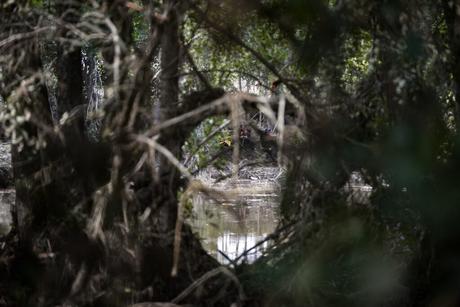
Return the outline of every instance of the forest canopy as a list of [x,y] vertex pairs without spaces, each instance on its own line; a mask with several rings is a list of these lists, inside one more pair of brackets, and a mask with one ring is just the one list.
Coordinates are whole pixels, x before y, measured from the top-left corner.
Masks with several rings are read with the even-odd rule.
[[[0,163],[0,194],[14,192],[11,208],[12,225],[0,227],[0,306],[456,306],[460,304],[460,192],[458,188],[460,169],[460,0],[224,0],[84,0],[7,0],[0,2],[0,94],[1,142],[12,147],[10,168]],[[210,255],[188,222],[197,195],[205,195],[218,207],[230,196],[201,179],[200,172],[215,170],[221,180],[236,178],[256,165],[270,165],[279,169],[278,226],[262,241],[269,247],[252,263],[244,255],[223,264]],[[358,190],[349,183],[358,180]]]

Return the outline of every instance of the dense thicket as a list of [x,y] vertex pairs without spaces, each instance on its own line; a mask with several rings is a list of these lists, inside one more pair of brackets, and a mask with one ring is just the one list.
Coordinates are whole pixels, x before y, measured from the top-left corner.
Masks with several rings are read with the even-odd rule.
[[[0,255],[0,304],[8,306],[123,306],[143,302],[169,302],[208,306],[455,306],[460,303],[458,172],[460,167],[458,124],[460,116],[460,2],[444,0],[270,1],[89,0],[85,1],[23,0],[0,3],[0,87],[4,132],[13,145],[13,163],[16,197],[14,230],[6,239]],[[204,157],[195,128],[222,124],[225,116],[230,120],[232,160],[238,163],[240,112],[261,111],[267,120],[278,120],[278,162],[287,172],[280,205],[281,220],[268,251],[256,263],[222,267],[206,253],[183,219],[183,208],[193,193],[215,193],[212,189],[195,180],[183,164],[183,150],[197,154],[199,168],[217,161]],[[356,171],[372,191],[360,198],[346,183]],[[295,137],[283,137],[285,122],[296,129]],[[268,92],[270,81],[284,85],[284,92]],[[234,162],[233,173],[238,174],[238,164]]]

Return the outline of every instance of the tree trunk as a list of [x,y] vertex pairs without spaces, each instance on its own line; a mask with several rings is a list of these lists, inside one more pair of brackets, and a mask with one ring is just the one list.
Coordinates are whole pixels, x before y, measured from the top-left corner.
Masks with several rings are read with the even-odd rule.
[[[153,183],[154,207],[155,214],[152,218],[153,224],[153,233],[161,233],[162,239],[153,239],[150,246],[146,246],[143,251],[142,269],[144,277],[144,286],[150,285],[157,280],[162,280],[163,286],[160,295],[154,299],[163,300],[170,300],[191,284],[195,280],[218,265],[216,261],[204,251],[199,241],[193,234],[188,226],[178,219],[178,194],[184,183],[179,172],[173,164],[165,158],[161,157],[158,164],[159,170],[159,180]],[[169,10],[167,22],[163,26],[160,55],[161,67],[162,72],[160,78],[160,109],[161,121],[167,120],[180,114],[184,111],[184,107],[179,107],[179,82],[180,48],[179,33],[180,13],[178,9],[179,0],[166,0],[165,4],[166,10]],[[172,127],[160,136],[159,143],[166,147],[180,162],[181,158],[181,148],[187,136],[183,130]],[[195,296],[192,300],[203,300],[203,297]],[[175,240],[178,234],[181,238],[180,244]],[[213,283],[211,287],[219,287],[219,283]],[[202,295],[213,295],[212,290]],[[183,227],[176,228],[176,221]]]
[[[19,144],[15,144],[13,138],[12,155],[12,164],[16,189],[15,222],[15,227],[21,241],[29,236],[31,227],[34,222],[34,214],[42,211],[39,207],[43,205],[39,200],[43,201],[44,195],[42,185],[44,178],[40,172],[42,167],[47,163],[45,151],[38,143],[47,139],[43,132],[36,123],[45,126],[53,125],[49,106],[47,89],[44,83],[44,75],[40,55],[40,46],[37,40],[24,43],[8,44],[0,48],[0,54],[11,55],[13,59],[21,59],[17,66],[9,65],[3,66],[1,70],[1,80],[0,93],[5,99],[5,104],[10,104],[18,115],[23,115],[27,112],[32,113],[37,121],[33,122],[14,123],[16,136],[25,138]],[[10,33],[10,35],[28,31],[28,26],[7,28],[22,21],[21,11],[26,1],[18,1],[13,4],[0,7],[0,16],[2,20],[1,33]],[[26,86],[35,90],[24,93],[19,89]],[[15,90],[21,95],[14,95]]]
[[[32,234],[31,229],[38,221],[39,216],[45,211],[44,206],[46,206],[46,193],[43,188],[43,183],[46,179],[46,174],[42,173],[42,169],[48,162],[46,149],[41,149],[37,150],[32,146],[26,146],[20,149],[17,145],[12,145],[12,161],[16,193],[16,199],[17,229],[19,238],[28,240]],[[51,113],[49,107],[47,90],[45,85],[42,81],[36,80],[35,85],[38,89],[32,99],[36,102],[38,121],[45,125],[52,125]],[[29,50],[26,59],[23,63],[22,71],[25,75],[20,77],[25,77],[27,73],[34,72],[42,72],[41,62],[38,50]],[[31,139],[46,139],[42,131],[32,124],[27,124],[22,128]]]
[[[169,10],[169,20],[164,26],[161,44],[161,51],[160,55],[161,67],[162,72],[160,78],[160,98],[161,120],[169,119],[175,116],[177,110],[179,95],[179,80],[178,76],[179,72],[180,43],[179,42],[179,17],[176,8],[178,0],[166,0],[165,5],[166,9]],[[161,215],[161,219],[164,224],[160,228],[165,231],[168,229],[174,229],[177,206],[177,188],[179,185],[179,175],[174,166],[166,161],[161,164],[160,174],[168,174],[169,178],[169,204],[162,206]],[[167,148],[180,160],[181,152],[181,146],[175,138],[168,137],[168,139],[161,140],[162,144]]]

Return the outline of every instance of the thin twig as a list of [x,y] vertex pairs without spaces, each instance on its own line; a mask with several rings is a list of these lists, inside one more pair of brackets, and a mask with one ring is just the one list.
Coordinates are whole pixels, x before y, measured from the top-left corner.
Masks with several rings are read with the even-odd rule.
[[240,300],[244,301],[246,297],[244,293],[243,288],[237,277],[228,269],[221,266],[219,267],[207,272],[198,279],[191,284],[188,288],[183,291],[175,298],[170,302],[174,303],[178,303],[182,301],[200,286],[210,279],[220,274],[227,275],[238,287]]
[[296,224],[298,222],[295,220],[291,222],[282,227],[275,232],[269,235],[264,239],[260,241],[252,247],[245,251],[234,260],[235,264],[236,263],[242,258],[245,257],[248,253],[257,248],[266,242],[270,240],[273,240],[279,237],[281,232],[282,232]]

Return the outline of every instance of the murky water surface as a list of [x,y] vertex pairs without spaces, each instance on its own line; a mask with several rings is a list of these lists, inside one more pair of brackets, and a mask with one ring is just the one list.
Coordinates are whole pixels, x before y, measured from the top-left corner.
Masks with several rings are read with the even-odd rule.
[[221,199],[212,199],[204,195],[197,195],[194,199],[194,217],[191,221],[191,225],[202,240],[203,247],[220,262],[226,264],[234,260],[252,262],[259,257],[264,249],[269,245],[267,241],[253,248],[275,230],[278,222],[278,210],[279,170],[273,167],[253,169],[256,176],[245,176],[245,178],[229,179],[215,184],[211,178],[200,178],[218,191],[223,192]]

